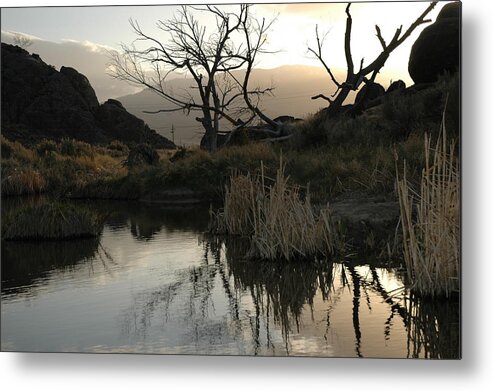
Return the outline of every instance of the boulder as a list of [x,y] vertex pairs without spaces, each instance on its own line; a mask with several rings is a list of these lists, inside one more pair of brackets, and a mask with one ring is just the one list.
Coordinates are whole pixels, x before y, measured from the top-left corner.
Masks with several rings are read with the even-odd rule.
[[157,148],[175,148],[173,143],[150,128],[141,120],[127,112],[119,102],[110,100],[100,107],[95,93],[87,78],[71,67],[61,67],[59,73],[54,67],[44,63],[38,55],[29,53],[20,47],[1,43],[2,66],[1,71],[1,97],[2,133],[10,139],[27,143],[37,142],[42,139],[55,139],[70,138],[92,143],[106,143],[117,140],[130,144],[148,143]]
[[101,129],[92,115],[88,110],[88,106],[83,96],[71,84],[70,79],[42,61],[39,56],[31,55],[26,51],[18,47],[2,43],[2,66],[1,71],[2,93],[2,130],[6,136],[16,139],[15,132],[13,138],[11,132],[20,127],[26,129],[25,134],[31,139],[70,137],[89,142],[104,142],[104,137]]
[[89,80],[82,74],[73,68],[61,66],[60,73],[66,76],[69,81],[75,90],[77,90],[87,105],[87,108],[91,111],[95,111],[99,107],[99,103],[94,90],[90,84]]
[[383,86],[377,83],[368,83],[363,86],[357,94],[355,100],[355,105],[360,107],[360,108],[364,109],[367,103],[371,102],[372,100],[376,99],[385,94],[385,90]]
[[176,146],[170,140],[158,134],[153,130],[149,128],[145,122],[127,111],[119,101],[113,99],[109,99],[97,109],[95,115],[102,127],[104,135],[110,140],[118,140],[127,144],[149,144],[157,148],[173,149]]
[[398,80],[391,83],[386,92],[386,94],[389,94],[395,91],[402,90],[406,89],[406,85],[404,81],[400,80]]
[[458,71],[460,66],[460,39],[461,17],[461,2],[453,2],[445,5],[440,12],[435,22],[431,25],[424,29],[412,47],[408,66],[409,74],[415,83],[428,83],[435,82],[441,74],[448,73],[454,73]]

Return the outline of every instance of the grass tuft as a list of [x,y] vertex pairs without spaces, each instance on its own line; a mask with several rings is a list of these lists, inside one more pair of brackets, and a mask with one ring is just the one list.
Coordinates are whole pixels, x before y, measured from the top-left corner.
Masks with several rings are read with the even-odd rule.
[[443,122],[441,132],[434,148],[429,137],[425,135],[424,147],[425,151],[425,166],[422,173],[419,193],[413,191],[406,177],[407,170],[404,162],[404,172],[402,180],[397,177],[403,236],[404,257],[408,273],[410,277],[413,290],[418,294],[424,296],[444,296],[448,297],[459,290],[460,238],[460,187],[458,162],[455,153],[455,141],[447,142],[445,122]]
[[292,186],[288,184],[289,178],[285,176],[285,166],[281,159],[280,166],[274,180],[265,177],[262,162],[260,174],[254,176],[247,174],[236,174],[231,176],[229,185],[226,189],[223,212],[216,214],[213,219],[213,231],[249,237],[251,241],[251,249],[246,257],[256,259],[277,260],[281,259],[288,260],[313,257],[319,255],[328,256],[335,253],[338,242],[338,237],[332,224],[328,207],[321,209],[318,215],[314,212],[308,191],[304,200],[302,199],[299,186]]
[[91,237],[99,235],[102,229],[102,218],[95,213],[87,209],[57,202],[28,206],[17,210],[7,217],[4,222],[2,236],[6,240],[52,240]]

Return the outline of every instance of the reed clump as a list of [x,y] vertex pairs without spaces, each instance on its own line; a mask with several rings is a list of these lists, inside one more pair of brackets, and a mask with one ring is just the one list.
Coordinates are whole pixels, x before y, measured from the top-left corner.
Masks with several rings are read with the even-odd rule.
[[397,184],[402,225],[404,257],[411,284],[412,290],[422,296],[444,296],[448,297],[459,290],[460,250],[460,189],[459,166],[455,151],[455,141],[448,142],[444,122],[435,147],[432,146],[431,140],[426,134],[424,139],[425,159],[425,166],[422,172],[420,188],[419,192],[413,191],[406,175],[406,167],[404,162],[404,173],[401,180],[397,172]]
[[310,201],[309,192],[302,198],[299,186],[289,186],[289,178],[285,176],[284,165],[281,158],[280,167],[277,171],[276,178],[272,180],[264,176],[263,163],[259,174],[254,176],[237,174],[231,176],[229,185],[226,189],[223,211],[213,216],[214,232],[241,236],[250,238],[251,246],[246,258],[274,260],[282,259],[289,260],[312,257],[319,255],[328,256],[334,254],[337,248],[338,238],[330,217],[329,208],[322,208],[319,213],[315,213]]
[[9,215],[4,222],[2,231],[2,237],[6,240],[51,240],[66,239],[98,236],[102,230],[103,220],[101,216],[85,208],[57,202],[38,205],[33,205],[22,208]]

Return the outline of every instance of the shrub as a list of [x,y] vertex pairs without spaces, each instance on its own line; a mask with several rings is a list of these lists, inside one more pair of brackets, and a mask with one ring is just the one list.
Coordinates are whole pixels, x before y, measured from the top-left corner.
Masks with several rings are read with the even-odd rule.
[[50,140],[43,140],[37,144],[35,150],[36,150],[36,154],[41,157],[54,153],[58,152],[58,146],[54,141]]
[[159,156],[157,152],[153,147],[148,144],[139,144],[132,148],[129,153],[128,157],[125,163],[128,167],[132,169],[150,165],[157,165],[159,161]]
[[93,146],[89,144],[84,142],[66,138],[63,138],[60,143],[60,151],[61,155],[67,156],[74,157],[86,156],[92,159],[94,158],[95,154]]
[[112,156],[117,157],[127,156],[129,152],[129,147],[125,144],[118,140],[113,140],[107,147],[107,148]]

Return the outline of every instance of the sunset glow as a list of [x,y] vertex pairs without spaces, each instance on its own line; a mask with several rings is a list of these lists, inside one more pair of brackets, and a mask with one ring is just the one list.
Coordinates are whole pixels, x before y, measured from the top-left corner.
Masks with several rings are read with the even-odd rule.
[[[151,33],[158,33],[155,24],[158,20],[167,20],[178,8],[174,6],[151,6],[141,7],[118,6],[114,7],[83,8],[65,7],[41,8],[20,8],[4,9],[2,15],[2,31],[13,31],[29,34],[48,41],[59,42],[70,40],[85,44],[100,45],[116,48],[123,42],[128,43],[135,38],[128,23],[129,17],[137,20],[144,29]],[[346,65],[344,56],[343,43],[346,16],[344,11],[347,3],[316,3],[300,4],[258,4],[253,7],[254,15],[269,20],[276,18],[268,37],[269,49],[279,51],[274,55],[263,56],[258,65],[259,68],[273,68],[288,64],[298,64],[320,66],[319,62],[307,53],[308,46],[315,44],[315,26],[319,25],[319,31],[327,34],[324,46],[327,60],[331,67],[344,69]],[[379,25],[385,39],[390,40],[397,28],[402,25],[405,29],[421,14],[428,4],[427,2],[396,2],[352,3],[351,10],[353,18],[352,49],[354,58],[358,61],[363,57],[370,63],[380,52],[380,45],[375,35],[375,25]],[[389,79],[403,79],[407,84],[411,83],[407,70],[407,63],[411,46],[420,32],[426,25],[417,28],[412,37],[392,54],[382,72],[381,82],[388,83]],[[442,2],[429,16],[433,20],[446,2]],[[213,19],[207,20],[198,13],[199,23],[212,23]],[[235,6],[223,6],[223,9],[234,10]],[[57,20],[56,25],[49,20]]]

